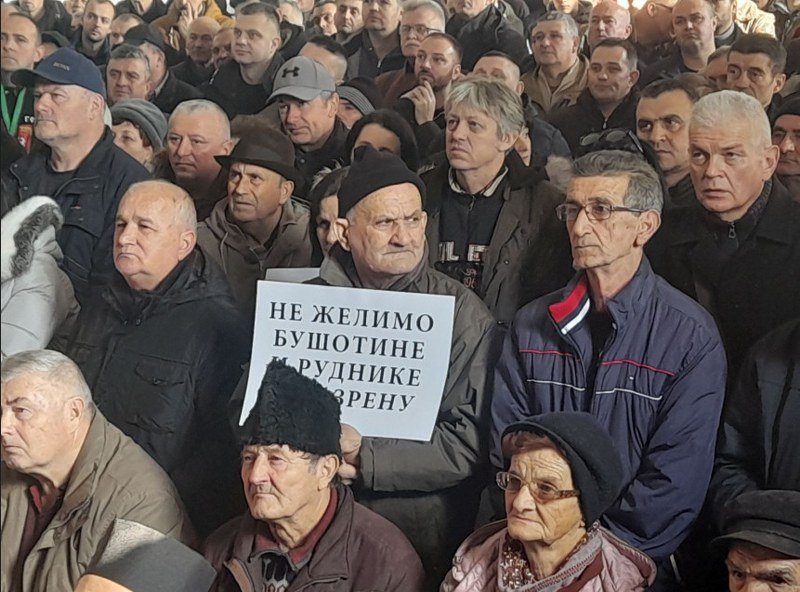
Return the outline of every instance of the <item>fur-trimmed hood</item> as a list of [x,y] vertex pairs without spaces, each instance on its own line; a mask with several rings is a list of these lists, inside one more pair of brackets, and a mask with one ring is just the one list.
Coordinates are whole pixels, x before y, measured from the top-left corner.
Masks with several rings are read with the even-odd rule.
[[55,240],[55,232],[63,225],[63,216],[57,203],[47,196],[34,196],[22,202],[7,213],[0,223],[0,267],[2,283],[19,276],[29,270],[37,249],[45,249],[57,252],[57,260],[62,257]]

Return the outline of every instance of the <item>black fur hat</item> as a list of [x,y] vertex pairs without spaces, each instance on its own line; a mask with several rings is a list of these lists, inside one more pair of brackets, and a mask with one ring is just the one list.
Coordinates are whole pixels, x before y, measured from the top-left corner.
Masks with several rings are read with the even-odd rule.
[[240,442],[244,445],[268,445],[273,444],[286,445],[296,450],[322,456],[332,454],[341,457],[340,436],[341,432],[339,403],[332,393],[316,381],[306,377],[280,360],[274,360],[268,365],[254,406],[240,431]]

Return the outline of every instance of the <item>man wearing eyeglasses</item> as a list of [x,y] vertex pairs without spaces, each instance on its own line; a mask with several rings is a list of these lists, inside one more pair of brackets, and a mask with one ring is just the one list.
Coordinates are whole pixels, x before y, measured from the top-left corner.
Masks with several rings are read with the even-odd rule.
[[642,251],[660,225],[663,198],[658,175],[640,156],[624,151],[600,151],[578,158],[565,202],[557,208],[558,217],[566,224],[577,274],[564,289],[540,298],[520,310],[506,338],[502,357],[496,369],[492,407],[492,462],[497,467],[503,467],[500,436],[507,426],[523,418],[551,412],[584,411],[593,414],[610,434],[623,460],[624,484],[621,494],[602,518],[602,524],[627,543],[647,553],[659,566],[659,576],[652,590],[667,590],[673,572],[669,558],[687,535],[702,506],[711,474],[716,432],[723,402],[726,370],[725,354],[714,321],[708,313],[654,274]]

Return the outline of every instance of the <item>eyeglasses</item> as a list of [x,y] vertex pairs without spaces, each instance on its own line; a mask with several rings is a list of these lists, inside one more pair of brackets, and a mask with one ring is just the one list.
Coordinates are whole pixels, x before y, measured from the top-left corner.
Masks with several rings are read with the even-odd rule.
[[544,503],[560,499],[572,497],[578,497],[581,493],[577,490],[560,490],[547,483],[535,480],[531,481],[524,481],[518,476],[510,472],[498,472],[496,478],[497,484],[502,490],[513,493],[517,493],[521,490],[523,486],[527,486],[530,493],[535,500]]
[[437,29],[430,28],[425,25],[400,25],[399,30],[401,35],[408,35],[412,31],[419,37],[425,37],[429,34],[433,32],[437,32]]
[[590,133],[581,137],[579,144],[581,151],[581,155],[591,152],[602,150],[624,150],[630,152],[637,152],[644,157],[645,150],[638,138],[634,133],[627,129],[614,128],[598,132]]
[[585,211],[590,222],[597,222],[609,219],[614,212],[628,212],[637,214],[642,213],[646,210],[613,205],[602,201],[593,201],[585,205],[581,205],[574,203],[564,203],[556,207],[556,214],[558,219],[563,222],[575,220],[581,210]]

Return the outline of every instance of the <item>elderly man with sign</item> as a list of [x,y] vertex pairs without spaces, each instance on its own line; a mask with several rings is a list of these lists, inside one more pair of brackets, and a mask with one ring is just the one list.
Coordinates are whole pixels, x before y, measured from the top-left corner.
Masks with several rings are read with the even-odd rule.
[[351,426],[343,425],[342,442],[343,463],[338,473],[357,484],[356,493],[358,500],[398,525],[420,553],[430,581],[443,577],[456,546],[470,532],[477,506],[479,474],[486,463],[488,387],[487,377],[492,367],[496,332],[493,318],[478,297],[464,286],[427,266],[425,235],[426,215],[423,209],[424,183],[396,156],[367,148],[356,152],[356,159],[338,192],[339,216],[332,224],[338,241],[322,264],[318,283],[337,286],[456,296],[453,329],[446,381],[433,434],[428,442],[363,437]]

